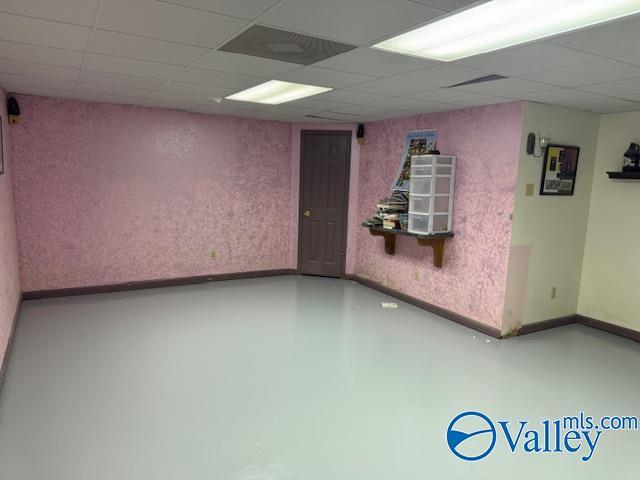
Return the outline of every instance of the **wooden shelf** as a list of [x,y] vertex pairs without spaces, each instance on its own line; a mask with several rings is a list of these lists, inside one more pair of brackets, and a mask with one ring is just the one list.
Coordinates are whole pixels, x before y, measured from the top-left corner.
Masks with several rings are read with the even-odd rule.
[[427,235],[415,234],[404,230],[392,229],[387,229],[380,227],[376,227],[363,224],[363,226],[369,229],[371,235],[376,236],[383,236],[385,243],[385,252],[389,255],[395,255],[396,239],[398,235],[416,238],[419,245],[424,246],[432,246],[434,253],[434,265],[438,268],[442,268],[443,264],[445,239],[453,237],[455,235],[449,232],[445,233],[438,233]]
[[618,172],[608,171],[610,172],[606,172],[611,179],[623,179],[636,180],[640,180],[640,172],[636,171],[626,172]]

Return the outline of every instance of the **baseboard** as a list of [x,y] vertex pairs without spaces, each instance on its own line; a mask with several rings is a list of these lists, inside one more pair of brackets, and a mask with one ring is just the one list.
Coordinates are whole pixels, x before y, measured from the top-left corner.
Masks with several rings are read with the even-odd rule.
[[158,288],[187,285],[221,281],[230,280],[255,278],[276,276],[293,275],[297,274],[296,269],[280,269],[276,270],[269,270],[195,276],[167,279],[162,279],[128,282],[124,283],[93,286],[58,289],[29,291],[23,292],[23,296],[24,300],[28,300],[59,297],[119,292],[134,290]]
[[494,328],[472,319],[443,308],[418,299],[399,291],[391,289],[374,281],[355,275],[346,275],[342,278],[352,280],[380,292],[398,299],[422,309],[487,335],[498,339],[502,338],[500,330]]
[[577,323],[587,326],[635,341],[640,343],[640,332],[624,327],[581,315],[576,315],[576,319]]
[[18,300],[7,344],[6,349],[4,353],[2,365],[0,368],[0,392],[3,385],[11,351],[13,346],[15,334],[20,314],[22,303],[22,293],[18,299]]
[[570,315],[547,320],[523,325],[515,332],[511,336],[519,336],[542,331],[572,324],[577,323],[577,315]]

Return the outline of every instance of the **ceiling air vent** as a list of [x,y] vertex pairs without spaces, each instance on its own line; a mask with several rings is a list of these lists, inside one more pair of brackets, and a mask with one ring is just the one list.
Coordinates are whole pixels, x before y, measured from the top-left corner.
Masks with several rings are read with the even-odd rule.
[[508,77],[496,74],[492,74],[467,81],[447,87],[447,88],[451,88],[475,84],[487,82],[508,78]]
[[327,58],[352,50],[355,46],[301,34],[259,25],[254,25],[225,44],[219,50],[235,53],[306,65],[312,64]]

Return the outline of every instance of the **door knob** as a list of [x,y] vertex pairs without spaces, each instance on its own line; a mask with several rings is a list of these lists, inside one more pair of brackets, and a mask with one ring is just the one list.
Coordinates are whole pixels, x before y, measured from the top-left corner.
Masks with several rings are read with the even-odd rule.
[[306,217],[310,217],[311,216],[311,212],[308,210],[307,210],[302,214]]

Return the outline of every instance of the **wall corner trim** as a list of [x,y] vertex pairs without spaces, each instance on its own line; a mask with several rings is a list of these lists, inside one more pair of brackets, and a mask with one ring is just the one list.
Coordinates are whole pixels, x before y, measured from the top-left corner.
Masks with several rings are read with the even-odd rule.
[[22,292],[18,299],[8,340],[6,348],[4,354],[2,364],[0,370],[0,392],[3,386],[6,373],[8,365],[10,354],[12,350],[15,337],[15,334],[20,315],[22,305],[23,297]]
[[393,289],[387,287],[376,282],[357,275],[344,275],[343,279],[355,281],[367,287],[403,301],[434,314],[442,317],[497,339],[503,338],[499,329],[490,326],[438,306],[434,305]]
[[290,275],[296,275],[298,272],[294,269],[279,269],[275,270],[268,270],[193,276],[176,278],[136,281],[114,284],[57,289],[29,291],[23,292],[23,296],[24,300],[72,296],[91,294],[111,293],[135,290],[158,288],[196,284],[230,280]]

